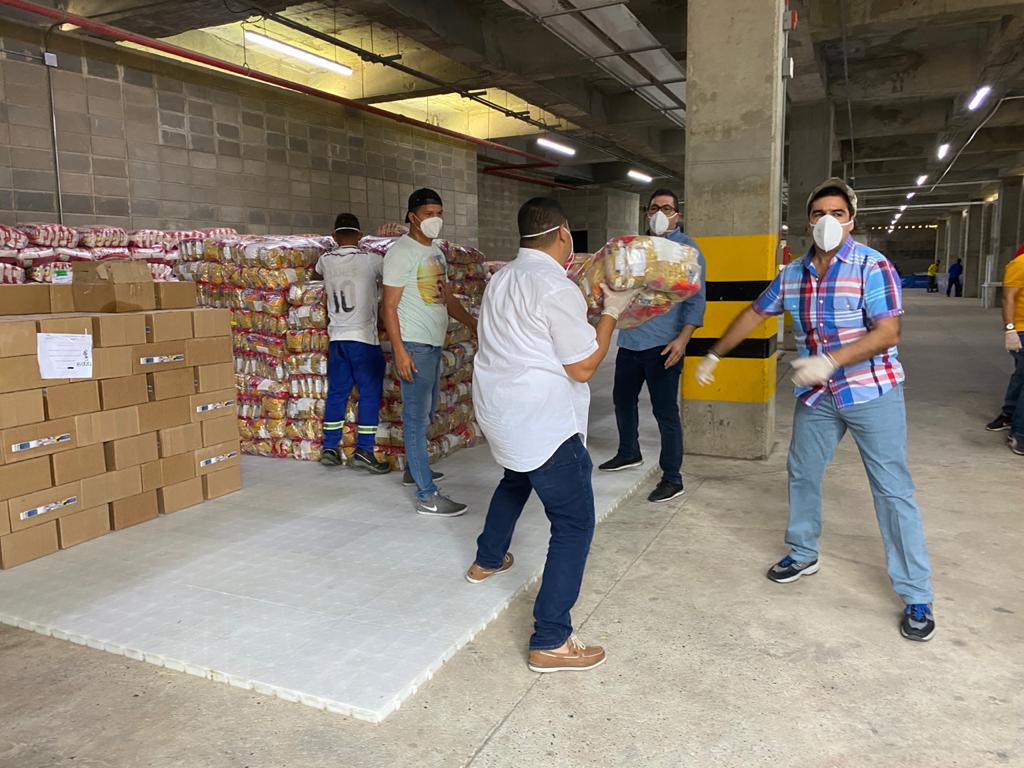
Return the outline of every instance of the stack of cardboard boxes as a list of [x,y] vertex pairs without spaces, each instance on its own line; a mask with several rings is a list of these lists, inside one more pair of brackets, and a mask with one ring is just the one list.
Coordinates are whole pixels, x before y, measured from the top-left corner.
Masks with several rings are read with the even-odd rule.
[[[86,313],[0,317],[0,567],[8,568],[126,527],[189,507],[241,488],[230,317],[228,310],[181,308],[142,312]],[[92,336],[93,376],[88,379],[41,379],[37,353],[37,333],[86,334]],[[162,306],[190,302],[179,296],[193,287],[168,290]]]

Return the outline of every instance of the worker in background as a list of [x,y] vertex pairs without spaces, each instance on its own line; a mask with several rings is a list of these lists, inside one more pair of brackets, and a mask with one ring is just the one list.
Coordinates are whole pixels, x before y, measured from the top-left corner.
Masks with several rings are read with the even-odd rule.
[[328,387],[323,428],[323,443],[320,463],[326,466],[338,466],[344,463],[339,447],[348,399],[355,384],[359,395],[358,408],[357,447],[349,462],[350,467],[369,471],[373,474],[386,474],[391,470],[389,465],[376,459],[374,451],[386,364],[378,337],[378,326],[382,264],[378,256],[363,251],[358,245],[362,235],[358,218],[350,213],[341,213],[336,218],[333,236],[338,247],[320,257],[315,270],[324,278],[329,317]]
[[603,311],[595,329],[587,320],[587,307],[579,288],[567,278],[566,268],[573,256],[572,233],[560,204],[553,199],[532,198],[518,210],[519,250],[515,259],[493,276],[485,292],[480,315],[479,351],[474,362],[474,411],[494,457],[505,471],[490,503],[483,531],[477,540],[477,555],[465,578],[474,585],[510,569],[514,561],[509,548],[517,521],[532,491],[538,494],[552,528],[546,563],[534,609],[535,629],[529,643],[529,668],[538,672],[593,669],[606,659],[603,648],[583,645],[573,633],[570,612],[577,600],[595,524],[592,465],[586,446],[590,392],[587,383],[607,354],[619,315],[636,292],[605,292]]
[[384,323],[392,346],[395,368],[400,380],[403,403],[403,437],[408,466],[403,481],[406,486],[416,486],[415,512],[427,516],[452,517],[464,514],[467,507],[440,493],[436,483],[443,475],[430,469],[427,448],[427,433],[438,404],[441,354],[451,316],[476,331],[476,321],[448,289],[447,266],[445,256],[435,241],[439,237],[443,224],[443,203],[437,192],[425,188],[414,191],[409,197],[406,221],[410,229],[409,233],[400,237],[387,252],[383,265]]
[[927,272],[929,279],[927,291],[929,293],[938,291],[937,275],[939,270],[939,262],[937,259],[935,262],[929,265]]
[[696,242],[682,231],[678,199],[673,191],[659,188],[650,197],[647,209],[649,233],[696,249],[701,268],[700,291],[691,298],[677,304],[664,314],[649,320],[636,328],[619,330],[613,393],[613,401],[619,438],[616,455],[599,466],[601,471],[611,472],[640,467],[643,462],[639,441],[639,419],[638,398],[641,390],[646,383],[659,430],[661,443],[660,456],[661,480],[647,498],[652,502],[665,502],[684,494],[684,485],[681,470],[683,459],[683,433],[679,410],[680,378],[687,345],[694,331],[703,324],[705,308],[705,263]]
[[991,431],[1009,430],[1008,440],[1011,449],[1015,454],[1024,456],[1024,352],[1021,347],[1024,342],[1024,242],[1017,250],[1014,258],[1006,265],[1003,280],[1002,313],[1005,349],[1013,356],[1014,366],[1001,412],[986,428]]
[[902,384],[904,377],[896,346],[900,336],[901,286],[890,263],[882,255],[850,237],[857,210],[857,195],[843,180],[832,178],[819,185],[808,197],[807,210],[815,246],[783,270],[755,302],[736,319],[697,367],[696,378],[701,385],[710,383],[719,360],[744,339],[768,316],[791,312],[799,356],[793,363],[796,403],[788,461],[789,517],[786,539],[790,552],[767,571],[769,580],[788,584],[818,571],[823,476],[837,446],[847,431],[853,435],[869,478],[892,585],[906,604],[899,629],[909,640],[928,641],[935,632],[929,562],[922,522],[907,461],[906,418]]
[[962,297],[962,282],[963,266],[962,259],[958,258],[956,262],[950,266],[948,276],[947,297],[949,297],[955,286],[955,297]]

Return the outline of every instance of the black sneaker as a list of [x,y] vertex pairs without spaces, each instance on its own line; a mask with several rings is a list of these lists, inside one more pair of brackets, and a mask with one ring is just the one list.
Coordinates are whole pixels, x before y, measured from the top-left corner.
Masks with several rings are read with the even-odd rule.
[[1019,436],[1011,433],[1008,438],[1008,442],[1011,450],[1014,454],[1024,456],[1024,437]]
[[324,449],[321,454],[320,463],[325,466],[331,467],[344,465],[344,458],[337,449]]
[[599,465],[598,470],[609,472],[619,471],[641,466],[644,462],[640,457],[628,459],[616,455],[611,459]]
[[[404,471],[402,484],[406,487],[414,487],[416,483],[408,469]],[[444,473],[431,470],[432,481],[436,482],[444,478]]]
[[648,495],[648,501],[656,503],[665,502],[678,497],[685,493],[683,484],[670,483],[662,480],[652,492]]
[[415,509],[418,514],[429,516],[446,517],[455,517],[463,515],[468,508],[467,505],[456,502],[438,492],[428,500],[417,500]]
[[930,605],[926,604],[913,604],[906,605],[900,626],[901,635],[905,638],[916,641],[928,641],[933,637],[936,627]]
[[986,430],[991,431],[996,431],[1009,430],[1011,419],[1004,414],[1000,413],[994,420],[986,425]]
[[817,573],[820,567],[818,559],[808,562],[798,562],[788,555],[771,567],[767,573],[768,579],[778,583],[791,583],[806,575],[811,575]]
[[349,462],[349,466],[354,469],[364,469],[373,474],[380,475],[389,473],[391,469],[390,465],[386,462],[378,461],[372,453],[361,449],[356,449]]

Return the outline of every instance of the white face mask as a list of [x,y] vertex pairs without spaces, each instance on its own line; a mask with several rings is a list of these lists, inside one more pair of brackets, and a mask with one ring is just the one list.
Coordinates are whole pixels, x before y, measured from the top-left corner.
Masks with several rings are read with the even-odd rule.
[[656,236],[662,236],[671,229],[670,219],[663,211],[659,210],[648,218],[649,231]]
[[845,239],[848,227],[852,227],[854,222],[841,223],[833,216],[826,214],[821,217],[813,227],[813,239],[818,248],[825,252],[831,252],[838,248]]
[[559,225],[540,232],[521,236],[521,239],[530,239],[540,237],[551,232],[561,229],[565,227],[570,239],[570,252],[565,262],[564,267],[568,274],[575,261],[575,257],[574,244],[572,240],[571,231],[564,225]]
[[424,236],[430,239],[436,239],[440,234],[443,224],[443,219],[437,216],[420,220],[419,227]]

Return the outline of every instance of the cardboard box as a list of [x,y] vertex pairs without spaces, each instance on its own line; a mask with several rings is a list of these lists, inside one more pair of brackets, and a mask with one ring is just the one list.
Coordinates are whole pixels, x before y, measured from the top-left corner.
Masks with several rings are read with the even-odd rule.
[[133,347],[123,347],[101,348],[93,347],[93,379],[123,378],[133,375],[132,354]]
[[112,529],[116,531],[156,518],[160,511],[157,499],[157,491],[150,491],[141,493],[115,501],[110,504],[110,520]]
[[193,311],[193,337],[198,338],[225,336],[231,337],[231,313],[229,309],[215,308],[200,308]]
[[77,512],[85,508],[82,502],[82,490],[79,481],[8,499],[10,528],[14,532],[50,521],[63,516]]
[[164,371],[148,374],[148,393],[151,400],[161,400],[194,395],[196,384],[192,367],[172,370]]
[[79,447],[75,420],[82,417],[70,417],[56,421],[44,422],[7,429],[0,432],[0,444],[4,463],[10,463],[69,450]]
[[0,394],[41,388],[46,385],[65,382],[68,380],[43,380],[40,376],[40,372],[37,357],[35,353],[30,355],[4,358],[0,364]]
[[145,431],[153,431],[140,429],[139,408],[144,406],[131,406],[123,408],[80,415],[74,417],[77,432],[78,444],[82,446],[107,442],[137,435]]
[[204,498],[209,500],[241,489],[241,467],[237,466],[207,474],[202,477]]
[[233,363],[226,362],[195,367],[196,391],[201,392],[206,392],[224,389],[229,389],[235,387],[235,373]]
[[53,485],[60,485],[104,474],[107,470],[103,446],[101,442],[62,453],[52,455],[49,459],[52,465]]
[[166,310],[146,314],[146,341],[152,343],[191,339],[193,335],[191,312],[178,310]]
[[62,385],[46,387],[43,391],[45,405],[46,419],[52,420],[101,410],[98,382],[91,380],[87,380]]
[[132,357],[133,373],[148,373],[179,368],[184,368],[190,365],[186,346],[192,341],[178,340],[136,346],[132,347]]
[[159,510],[160,514],[170,514],[198,504],[204,500],[202,479],[197,477],[179,483],[165,486],[157,491]]
[[7,500],[3,501],[0,501],[0,537],[1,537],[10,533],[9,516],[9,506]]
[[92,316],[94,347],[115,347],[145,344],[147,340],[146,331],[146,316],[142,314],[107,314]]
[[159,454],[161,458],[194,451],[203,447],[201,426],[197,423],[188,424],[161,429],[157,432],[157,438],[159,449]]
[[213,419],[209,419],[201,422],[202,432],[202,446],[207,447],[231,441],[239,437],[237,416],[234,412],[230,414]]
[[9,465],[0,465],[0,499],[6,499],[31,493],[51,487],[54,483],[51,476],[50,457],[46,456],[40,456],[35,458]]
[[240,450],[239,439],[235,439],[219,444],[199,449],[194,453],[196,474],[200,476],[240,465]]
[[106,461],[106,470],[118,470],[138,465],[158,459],[157,437],[155,432],[152,432],[104,443],[104,450]]
[[2,320],[0,324],[0,358],[35,355],[37,350],[36,337],[37,330],[35,321],[30,320]]
[[157,307],[161,309],[180,309],[195,308],[197,304],[197,293],[195,283],[187,281],[179,282],[158,282],[154,284],[156,295]]
[[15,285],[0,285],[0,315],[20,315],[45,314],[50,312],[50,295],[48,286],[44,284],[19,284]]
[[79,314],[75,315],[56,317],[48,317],[39,319],[37,324],[39,333],[93,335],[93,324],[91,316]]
[[191,423],[190,397],[180,397],[146,403],[137,406],[139,413],[140,432],[149,432]]
[[146,263],[135,261],[106,260],[93,262],[79,262],[74,265],[72,285],[76,312],[123,312],[146,311],[155,309],[155,293],[151,274]]
[[141,493],[142,488],[140,467],[136,466],[81,480],[83,508],[89,508]]
[[0,537],[0,568],[7,569],[55,553],[58,549],[58,542],[56,521],[52,521],[46,524],[36,526],[26,530]]
[[50,302],[50,313],[69,313],[75,311],[74,302],[74,295],[72,286],[67,284],[60,284],[56,285],[50,284],[49,288]]
[[158,489],[164,485],[161,460],[157,460],[144,463],[140,466],[142,491],[145,492]]
[[101,505],[72,514],[57,520],[58,541],[60,549],[67,549],[80,543],[100,537],[110,531],[110,522],[109,505]]
[[202,393],[191,396],[190,401],[191,421],[198,422],[218,418],[227,414],[236,414],[236,391],[233,387],[229,389],[206,393]]
[[146,376],[142,374],[99,381],[99,385],[101,405],[104,410],[112,410],[148,402],[149,398]]
[[[23,391],[4,394],[0,395],[0,429],[4,429],[44,421],[44,412],[42,390],[37,389]],[[0,366],[5,364],[0,362]]]
[[230,336],[220,336],[207,338],[196,338],[185,342],[187,359],[191,365],[200,366],[227,362],[231,362],[233,358],[232,340]]

